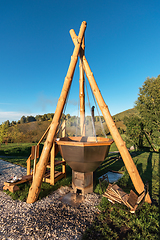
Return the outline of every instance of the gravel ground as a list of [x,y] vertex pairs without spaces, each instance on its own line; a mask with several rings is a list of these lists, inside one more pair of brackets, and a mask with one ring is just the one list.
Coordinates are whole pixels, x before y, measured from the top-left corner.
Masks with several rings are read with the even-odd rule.
[[[0,239],[8,240],[15,239],[34,239],[38,240],[45,239],[81,239],[84,232],[85,232],[86,228],[90,226],[96,215],[99,210],[96,206],[100,203],[100,196],[94,194],[87,194],[84,200],[77,209],[69,205],[65,204],[59,200],[62,196],[70,191],[70,188],[66,186],[67,187],[62,187],[47,197],[43,199],[32,204],[27,204],[26,202],[16,201],[12,200],[8,195],[0,190]],[[4,180],[5,180],[14,175],[19,175],[17,176],[25,175],[26,169],[10,163],[0,160],[0,187],[2,188]]]

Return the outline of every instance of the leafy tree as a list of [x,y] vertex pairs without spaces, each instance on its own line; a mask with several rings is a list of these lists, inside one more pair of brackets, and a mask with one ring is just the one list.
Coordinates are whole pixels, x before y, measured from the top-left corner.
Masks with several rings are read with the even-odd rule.
[[47,119],[50,121],[53,119],[54,113],[48,113],[47,115]]
[[21,133],[20,131],[21,130],[19,130],[17,125],[14,125],[12,128],[11,134],[10,138],[11,136],[11,142],[21,142],[23,135],[22,131]]
[[20,120],[20,122],[21,124],[26,123],[26,117],[24,116],[22,116]]
[[99,116],[95,116],[94,120],[96,121],[94,122],[99,122],[100,120]]
[[1,126],[0,124],[0,143],[3,143],[4,141],[8,141],[9,131],[8,130],[9,128],[7,124],[3,123],[2,124]]
[[85,119],[86,126],[87,125],[91,124],[91,116],[86,116]]
[[26,121],[27,122],[31,122],[36,121],[35,117],[31,116],[27,116]]
[[136,107],[140,114],[142,121],[144,125],[144,135],[145,133],[147,139],[151,142],[155,148],[160,148],[160,75],[156,78],[147,78],[139,92],[139,96],[137,101],[136,102]]
[[71,118],[70,114],[67,114],[66,116],[66,120],[70,119]]
[[[143,85],[142,86],[139,90],[139,95],[137,100],[135,103],[135,108],[138,110],[139,114],[138,116],[132,116],[127,119],[125,119],[125,123],[127,127],[127,134],[138,147],[140,147],[144,145],[144,142],[146,147],[146,143],[147,141],[154,150],[158,150],[160,147],[160,75],[156,78],[147,78]],[[137,141],[136,139],[137,136]]]
[[42,117],[42,115],[36,115],[35,119],[37,120],[35,121],[41,121]]
[[11,123],[11,127],[12,126],[16,125],[16,121],[12,121]]
[[132,143],[130,144],[134,145],[135,149],[140,148],[144,147],[143,146],[143,125],[141,121],[141,118],[138,116],[131,116],[127,117],[128,116],[124,117],[124,122],[126,126],[126,137],[127,135],[126,142],[128,143]]
[[5,125],[9,127],[10,125],[10,121],[8,120],[4,122]]

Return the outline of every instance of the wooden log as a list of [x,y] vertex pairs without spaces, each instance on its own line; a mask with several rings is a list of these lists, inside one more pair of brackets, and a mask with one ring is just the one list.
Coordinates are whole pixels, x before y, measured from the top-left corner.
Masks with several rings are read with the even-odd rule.
[[[85,56],[83,56],[83,62],[85,71],[91,87],[104,118],[107,125],[112,136],[121,155],[125,165],[133,183],[136,190],[139,194],[144,190],[144,185],[137,169],[130,154],[129,153],[124,141],[122,139],[114,122],[112,118],[107,105],[106,105],[102,96],[95,80]],[[147,194],[146,197],[146,202],[151,203],[151,200],[149,194]]]
[[33,155],[30,155],[27,160],[27,175],[30,175],[31,173],[31,156]]
[[13,193],[19,190],[19,187],[16,185],[6,186],[6,184],[3,188],[3,190],[8,190]]
[[[121,155],[125,165],[133,183],[136,190],[139,194],[144,190],[144,185],[142,180],[130,154],[129,153],[124,141],[122,139],[114,122],[109,111],[108,107],[105,102],[98,87],[92,72],[87,61],[85,56],[83,56],[83,64],[85,72],[92,90],[100,109],[102,113],[106,123],[112,136]],[[72,37],[74,44],[76,44],[76,36],[74,32],[72,31],[71,37]],[[146,202],[150,203],[152,202],[148,192],[145,199]]]
[[33,171],[33,181],[34,179],[34,178],[36,171],[37,157],[37,146],[35,146],[35,151],[34,158]]
[[[66,135],[66,122],[65,119],[62,125],[62,137],[65,137]],[[62,165],[62,173],[65,174],[65,179],[66,177],[66,164],[65,159],[62,158],[62,160],[64,163]]]
[[84,76],[83,61],[84,49],[85,47],[84,42],[84,38],[83,36],[82,46],[80,50],[80,62],[79,67],[80,71],[79,88],[80,105],[80,124],[81,132],[81,136],[85,136],[85,101],[84,84]]
[[47,164],[48,156],[50,152],[56,132],[57,129],[59,125],[60,120],[66,100],[71,84],[76,65],[77,63],[79,51],[86,27],[86,23],[84,20],[81,25],[79,33],[77,42],[76,42],[75,46],[68,70],[64,83],[62,90],[56,109],[51,125],[49,131],[48,135],[43,148],[39,162],[36,173],[34,179],[34,180],[28,194],[27,203],[31,203],[35,202],[38,198],[44,173],[45,173]]
[[[80,58],[80,62],[79,67],[80,71],[79,88],[80,105],[80,124],[81,132],[81,136],[85,136],[86,132],[85,125],[85,102],[84,85],[84,77],[83,62],[83,58],[85,47],[85,42],[83,37],[82,43],[79,54]],[[74,30],[72,29],[71,28],[70,33],[71,37],[74,43],[75,45],[77,40],[77,35],[76,35]]]
[[55,169],[55,144],[54,142],[51,150],[51,155],[50,160],[51,164],[50,175],[50,184],[53,185],[54,185],[54,181],[55,177],[54,175]]

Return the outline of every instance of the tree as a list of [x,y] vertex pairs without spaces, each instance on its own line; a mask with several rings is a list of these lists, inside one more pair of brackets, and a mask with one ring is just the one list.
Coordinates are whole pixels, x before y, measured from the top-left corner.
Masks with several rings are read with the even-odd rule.
[[71,118],[70,114],[67,114],[66,116],[66,120],[69,120]]
[[16,125],[16,121],[12,121],[11,123],[11,127],[12,126]]
[[18,129],[18,125],[14,125],[13,127],[12,125],[11,138],[11,142],[21,142],[21,141],[23,137],[23,133],[19,131],[21,130]]
[[37,120],[35,121],[41,121],[42,117],[42,115],[36,115],[35,119]]
[[47,119],[50,121],[52,121],[53,117],[54,117],[54,113],[48,113],[47,115]]
[[[141,88],[139,88],[139,95],[137,100],[135,103],[135,108],[139,111],[139,115],[134,117],[130,117],[127,119],[125,119],[125,123],[128,129],[128,136],[129,134],[131,139],[133,137],[133,139],[134,143],[138,146],[140,146],[144,145],[144,140],[149,143],[151,147],[155,150],[159,150],[160,146],[160,75],[156,78],[147,78]],[[133,131],[137,134],[138,141],[133,136]],[[141,142],[140,140],[141,137]]]
[[148,139],[155,149],[159,149],[160,147],[160,75],[156,78],[147,78],[142,87],[140,88],[138,100],[136,102],[136,107],[140,114],[142,121],[144,125],[144,133],[147,139]]
[[3,123],[2,124],[1,126],[0,124],[0,143],[4,143],[2,142],[7,141],[8,143],[8,139],[9,133],[8,128],[9,128],[7,124]]
[[20,122],[21,124],[26,123],[26,117],[24,116],[22,116],[20,120]]
[[145,127],[149,130],[155,130],[153,129],[159,130],[160,128],[160,75],[156,78],[147,78],[142,87],[140,88],[138,100],[136,102],[136,107],[139,112],[142,119],[145,124]]
[[137,151],[137,148],[142,148],[143,146],[143,125],[140,117],[138,116],[131,116],[127,117],[128,116],[124,117],[124,123],[126,126],[126,137],[127,135],[126,142],[128,143],[132,143],[130,144],[134,145],[134,146]]
[[3,123],[8,127],[10,126],[10,121],[8,120]]
[[31,122],[36,121],[35,117],[31,116],[27,116],[26,121],[27,123]]

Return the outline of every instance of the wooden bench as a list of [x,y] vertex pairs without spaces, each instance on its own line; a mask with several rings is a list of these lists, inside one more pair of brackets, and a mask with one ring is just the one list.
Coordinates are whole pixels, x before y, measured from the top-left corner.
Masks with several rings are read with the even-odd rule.
[[4,182],[4,185],[3,190],[8,190],[13,193],[14,193],[14,192],[19,190],[19,187],[16,185],[20,185],[19,184],[27,182],[32,180],[33,176],[34,175],[25,175],[27,176],[23,176],[22,179],[12,183],[10,182]]

